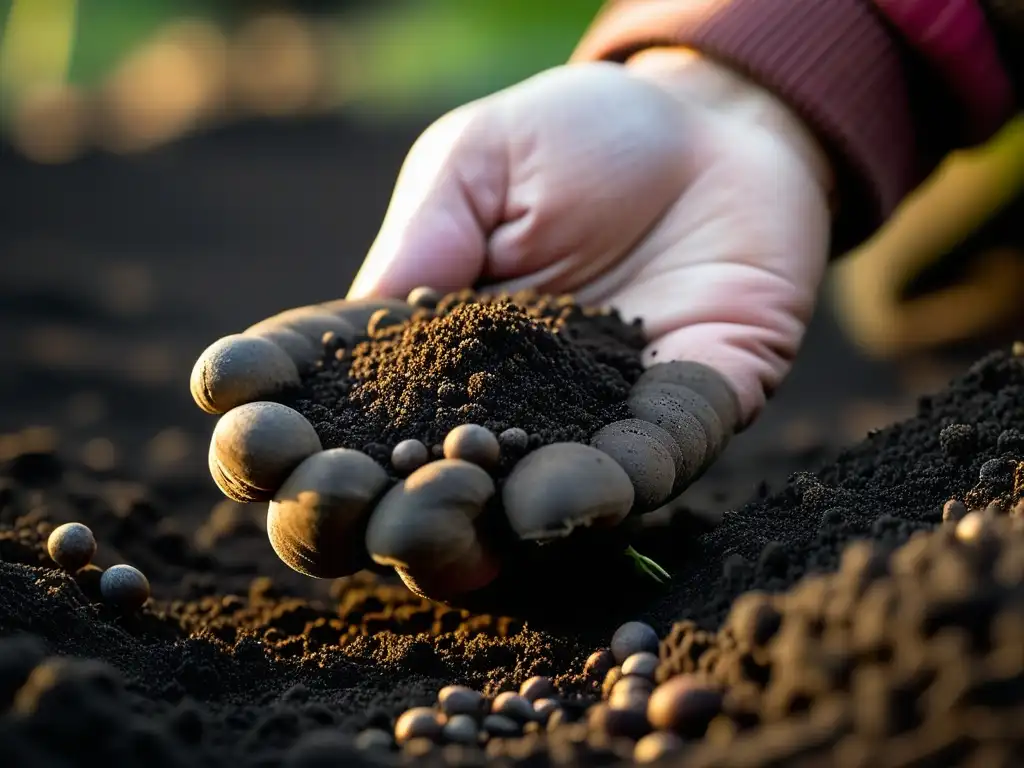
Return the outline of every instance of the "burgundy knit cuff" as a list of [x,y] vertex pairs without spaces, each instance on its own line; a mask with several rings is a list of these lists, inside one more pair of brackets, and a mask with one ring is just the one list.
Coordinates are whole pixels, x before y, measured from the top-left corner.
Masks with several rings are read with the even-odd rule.
[[817,134],[834,159],[840,184],[841,209],[835,232],[836,246],[847,249],[871,235],[923,177],[915,146],[914,126],[900,49],[870,3],[863,0],[691,0],[682,3],[663,0],[627,0],[610,5],[583,39],[573,57],[574,61],[605,59],[622,62],[644,48],[668,45],[690,47],[726,64],[769,89],[789,104]]

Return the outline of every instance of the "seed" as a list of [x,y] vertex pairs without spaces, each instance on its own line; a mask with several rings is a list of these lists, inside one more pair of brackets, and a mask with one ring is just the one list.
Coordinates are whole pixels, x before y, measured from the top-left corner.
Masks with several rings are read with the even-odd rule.
[[451,459],[462,459],[487,469],[495,468],[500,460],[500,446],[498,440],[491,431],[479,425],[473,424],[463,424],[451,430],[446,437],[443,444],[444,457]]
[[59,526],[52,531],[47,542],[47,549],[50,556],[55,563],[68,572],[75,573],[90,563],[97,549],[96,541],[91,529],[80,523],[68,523]]
[[441,724],[436,712],[432,709],[427,707],[414,707],[402,713],[397,720],[394,733],[395,739],[399,744],[403,744],[413,739],[422,738],[433,740],[441,734]]
[[150,596],[150,585],[145,575],[137,569],[129,565],[115,565],[105,570],[100,580],[100,590],[104,601],[126,613],[132,612],[143,606]]
[[659,664],[658,656],[653,653],[645,651],[632,654],[622,663],[622,671],[623,675],[628,676],[633,675],[648,679],[653,681],[655,673]]
[[475,716],[482,712],[484,700],[480,693],[468,687],[456,685],[450,685],[441,689],[438,696],[438,702],[443,712],[450,717],[462,714]]
[[532,703],[540,699],[549,697],[555,695],[556,691],[552,682],[548,677],[540,676],[535,676],[528,679],[521,685],[519,694]]
[[409,475],[429,461],[429,453],[427,448],[421,441],[414,439],[409,439],[399,442],[392,451],[391,462],[396,472],[402,475]]
[[611,643],[611,651],[616,661],[620,664],[635,653],[646,652],[657,654],[659,647],[660,640],[654,629],[645,623],[637,621],[631,621],[620,626],[613,635]]

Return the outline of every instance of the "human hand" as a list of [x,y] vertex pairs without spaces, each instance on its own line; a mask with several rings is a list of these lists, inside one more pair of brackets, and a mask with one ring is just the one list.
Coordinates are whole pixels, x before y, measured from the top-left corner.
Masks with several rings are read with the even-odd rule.
[[574,292],[582,303],[610,303],[626,317],[642,317],[650,340],[644,361],[690,360],[705,363],[724,375],[739,396],[742,425],[749,424],[788,371],[815,303],[829,247],[831,168],[814,138],[778,99],[730,71],[688,51],[652,49],[636,56],[625,66],[594,62],[560,67],[449,113],[429,128],[411,150],[401,172],[383,226],[350,290],[349,298],[402,297],[419,284],[452,291],[485,281],[489,290],[531,288],[550,293]]
[[[324,353],[319,339],[327,331],[351,346],[377,309],[399,321],[414,311],[402,298],[420,284],[445,292],[487,282],[489,292],[530,288],[546,293],[572,292],[583,304],[609,303],[627,317],[642,317],[649,337],[644,363],[691,362],[649,367],[627,402],[647,433],[620,429],[621,457],[610,446],[558,448],[558,461],[531,462],[545,475],[520,484],[530,498],[519,504],[529,517],[544,507],[556,525],[535,530],[514,517],[507,483],[501,491],[513,532],[525,541],[578,528],[615,526],[638,508],[645,466],[629,477],[620,469],[657,442],[671,471],[659,498],[680,492],[717,454],[728,435],[754,417],[796,353],[824,268],[829,232],[829,168],[819,148],[783,106],[767,94],[714,65],[679,51],[651,52],[635,58],[628,68],[599,63],[560,68],[454,112],[431,127],[410,151],[382,229],[346,300],[285,312],[208,348],[193,372],[193,394],[203,409],[224,414],[211,442],[210,469],[224,493],[243,501],[272,500],[267,528],[278,554],[292,567],[315,576],[341,576],[374,561],[393,564],[411,587],[432,597],[449,597],[485,588],[505,568],[475,521],[497,491],[483,472],[463,467],[459,483],[442,479],[450,465],[430,464],[422,482],[393,486],[385,503],[379,499],[390,484],[381,466],[361,451],[324,450],[306,417],[269,399],[299,382],[299,371]],[[389,533],[415,531],[420,574],[399,556],[374,548],[385,516]],[[542,479],[564,484],[571,477],[575,488],[594,488],[594,508],[577,508],[581,494],[550,493]],[[429,526],[408,523],[426,509],[434,516]],[[690,400],[685,404],[663,402],[671,390]],[[452,563],[438,570],[440,553]],[[568,499],[563,510],[552,498]]]

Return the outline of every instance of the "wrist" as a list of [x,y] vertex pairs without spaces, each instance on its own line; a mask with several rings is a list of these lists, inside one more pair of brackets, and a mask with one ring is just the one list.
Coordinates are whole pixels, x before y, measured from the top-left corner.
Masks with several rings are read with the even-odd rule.
[[785,102],[770,91],[730,68],[706,57],[694,50],[681,47],[656,47],[642,50],[624,62],[628,69],[663,88],[686,105],[701,108],[733,123],[745,124],[764,132],[801,160],[807,170],[818,183],[834,212],[836,207],[836,180],[831,160],[817,136]]

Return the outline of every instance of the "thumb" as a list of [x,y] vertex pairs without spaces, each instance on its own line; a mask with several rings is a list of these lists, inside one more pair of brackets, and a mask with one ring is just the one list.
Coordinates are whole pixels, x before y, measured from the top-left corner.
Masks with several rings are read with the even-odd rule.
[[383,297],[404,298],[413,288],[426,285],[444,292],[472,286],[480,277],[486,261],[488,237],[500,220],[508,179],[507,157],[500,133],[490,127],[485,102],[477,102],[452,111],[430,126],[412,146],[399,174],[382,226],[348,293],[349,298]]

